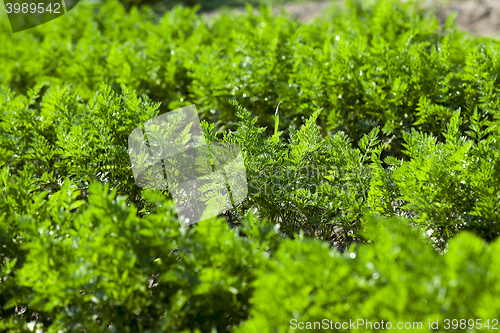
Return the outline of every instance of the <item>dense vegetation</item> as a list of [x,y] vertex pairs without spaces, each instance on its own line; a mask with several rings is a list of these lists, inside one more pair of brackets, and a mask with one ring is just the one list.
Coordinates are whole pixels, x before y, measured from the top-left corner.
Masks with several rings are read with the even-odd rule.
[[[115,0],[99,6],[81,3],[65,17],[14,35],[4,19],[0,26],[0,330],[11,332],[190,332],[287,332],[292,318],[300,322],[365,320],[400,322],[427,322],[439,320],[442,332],[445,319],[474,320],[445,331],[477,330],[476,318],[491,327],[500,315],[500,263],[498,258],[500,226],[500,44],[497,40],[471,37],[456,30],[451,19],[443,26],[413,3],[402,4],[396,0],[350,1],[342,12],[333,9],[328,20],[302,24],[287,16],[274,17],[266,7],[239,17],[223,16],[205,24],[193,8],[178,7],[159,18],[145,7],[128,11]],[[134,182],[127,150],[127,136],[143,122],[165,112],[190,104],[197,106],[207,140],[236,143],[242,148],[249,186],[247,199],[222,216],[181,229],[168,191],[141,190]]]

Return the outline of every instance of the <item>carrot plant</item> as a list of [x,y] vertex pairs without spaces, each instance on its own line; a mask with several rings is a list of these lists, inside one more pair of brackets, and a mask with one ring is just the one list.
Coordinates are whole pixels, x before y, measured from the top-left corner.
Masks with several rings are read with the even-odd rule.
[[[177,7],[160,18],[145,6],[127,11],[115,0],[100,5],[81,3],[64,18],[12,35],[5,21],[0,21],[0,259],[0,332],[233,332],[290,331],[290,321],[313,322],[327,318],[333,321],[365,319],[430,323],[452,318],[482,319],[481,325],[494,326],[500,312],[498,305],[500,273],[498,262],[500,199],[499,41],[472,37],[458,31],[450,19],[443,26],[412,2],[381,0],[366,2],[346,1],[345,11],[330,14],[330,20],[302,24],[287,15],[275,17],[267,7],[238,16],[223,16],[205,23],[192,8]],[[181,226],[169,190],[146,190],[135,184],[127,142],[130,133],[150,119],[189,104],[196,104],[207,145],[230,143],[240,147],[247,176],[248,196],[223,214],[191,226]],[[479,329],[476,321],[471,325],[451,329]]]

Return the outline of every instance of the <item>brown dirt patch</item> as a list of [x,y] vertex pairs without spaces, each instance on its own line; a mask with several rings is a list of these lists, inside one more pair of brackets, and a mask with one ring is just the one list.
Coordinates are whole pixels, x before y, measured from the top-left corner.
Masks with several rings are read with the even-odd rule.
[[[434,0],[429,0],[423,3],[424,7],[434,11],[440,23],[443,24],[452,13],[456,12],[457,16],[455,21],[459,29],[481,36],[496,37],[500,37],[500,0],[455,0],[445,4],[440,1]],[[307,22],[324,14],[333,1],[316,1],[307,3],[295,4],[288,4],[274,7],[273,11],[277,16],[283,9],[302,22]],[[220,15],[222,11],[215,11],[203,14],[205,19],[209,20],[218,15]],[[238,8],[222,12],[245,13],[245,8]]]
[[438,4],[436,7],[436,15],[441,24],[454,12],[458,13],[455,22],[460,29],[469,32],[482,36],[500,36],[500,0],[469,0],[465,1],[453,1],[445,5]]

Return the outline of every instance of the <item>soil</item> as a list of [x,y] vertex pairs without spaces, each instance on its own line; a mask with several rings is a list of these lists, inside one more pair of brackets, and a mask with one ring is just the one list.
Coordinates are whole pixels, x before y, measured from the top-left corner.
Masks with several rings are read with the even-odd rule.
[[500,0],[468,0],[466,1],[453,1],[446,5],[441,5],[437,7],[436,15],[441,24],[454,12],[457,12],[457,16],[455,22],[460,29],[477,35],[491,37],[500,37]]
[[[426,0],[423,5],[426,8],[434,11],[440,23],[443,24],[449,16],[456,12],[457,14],[455,21],[459,29],[481,36],[500,38],[500,0],[456,0],[446,3],[436,0]],[[331,1],[316,1],[307,3],[295,4],[288,4],[280,6],[276,6],[273,10],[278,15],[283,9],[302,22],[308,22],[313,19],[324,14],[331,4]],[[220,10],[204,14],[205,19],[209,20],[214,17],[220,14]],[[230,10],[239,13],[245,12],[245,9],[240,8]],[[342,9],[342,4],[338,7]]]

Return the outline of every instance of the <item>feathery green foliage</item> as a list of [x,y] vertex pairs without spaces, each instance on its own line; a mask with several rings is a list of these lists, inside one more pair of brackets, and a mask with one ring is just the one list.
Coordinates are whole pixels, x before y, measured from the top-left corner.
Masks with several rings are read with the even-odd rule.
[[[413,3],[402,4],[395,0],[378,0],[367,2],[348,1],[345,12],[332,13],[331,20],[302,24],[287,16],[274,17],[268,8],[238,16],[223,16],[205,24],[192,8],[177,8],[158,19],[147,7],[126,11],[116,0],[98,6],[82,3],[62,19],[13,35],[4,20],[0,22],[0,281],[0,331],[5,332],[289,332],[291,320],[308,321],[363,319],[422,322],[425,331],[430,320],[458,319],[482,319],[492,327],[499,316],[500,271],[498,262],[500,201],[499,41],[470,37],[458,31],[450,20],[442,27]],[[195,102],[207,143],[233,143],[241,148],[248,180],[248,197],[222,216],[181,228],[169,190],[143,190],[134,183],[126,139],[134,128],[163,113]]]

